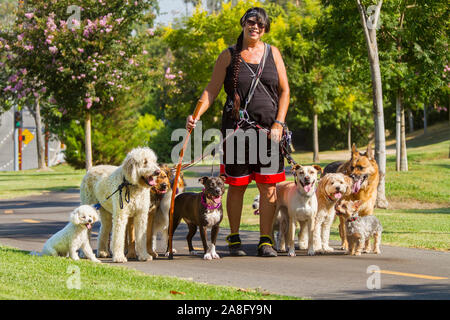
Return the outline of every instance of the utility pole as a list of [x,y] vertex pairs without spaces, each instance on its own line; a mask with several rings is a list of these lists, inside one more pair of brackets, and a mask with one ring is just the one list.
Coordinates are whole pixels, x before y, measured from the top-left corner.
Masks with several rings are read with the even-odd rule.
[[17,171],[22,170],[22,111],[15,109],[14,114],[14,171]]

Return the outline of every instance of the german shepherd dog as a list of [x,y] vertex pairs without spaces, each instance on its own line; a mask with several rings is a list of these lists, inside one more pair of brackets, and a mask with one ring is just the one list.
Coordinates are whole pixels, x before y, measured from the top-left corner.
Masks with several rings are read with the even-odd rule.
[[[350,195],[345,197],[345,200],[353,200],[351,201],[361,200],[359,211],[360,216],[372,215],[374,209],[377,196],[377,189],[379,181],[379,171],[378,166],[374,158],[372,149],[370,144],[369,144],[365,153],[359,152],[358,151],[355,144],[353,144],[351,154],[351,160],[344,162],[335,162],[331,163],[324,168],[324,175],[328,173],[339,172],[349,176],[353,180],[352,191]],[[342,243],[342,248],[346,250],[348,249],[348,245],[345,227],[345,222],[343,218],[339,216],[340,222],[339,227],[339,231]]]

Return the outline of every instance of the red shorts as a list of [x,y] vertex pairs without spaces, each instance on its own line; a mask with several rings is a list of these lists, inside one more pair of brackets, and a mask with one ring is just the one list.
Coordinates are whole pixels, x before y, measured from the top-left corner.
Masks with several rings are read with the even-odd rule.
[[[223,145],[224,155],[223,153],[222,163],[220,166],[220,173],[225,175],[226,177],[225,183],[232,185],[239,186],[248,185],[251,181],[255,180],[256,183],[264,183],[271,184],[285,181],[284,158],[280,149],[271,157],[271,153],[270,149],[264,150],[264,154],[268,157],[264,159],[260,159],[259,150],[259,139],[258,137],[256,149],[250,148],[248,140],[241,144],[234,144],[234,157],[233,155],[227,164],[227,155],[226,144]],[[238,161],[238,157],[237,154],[239,148],[243,153],[243,157],[244,161]],[[251,157],[254,161],[249,161]],[[271,161],[267,162],[269,158]],[[268,139],[266,136],[264,139]]]
[[[236,186],[240,186],[247,185],[254,180],[257,183],[265,183],[269,184],[274,183],[285,181],[286,178],[284,169],[280,172],[272,174],[263,174],[258,172],[254,172],[246,169],[251,169],[245,166],[247,165],[241,165],[240,171],[242,175],[236,176],[229,174],[229,166],[226,167],[223,163],[220,166],[220,174],[224,174],[226,177],[225,183]],[[236,169],[233,164],[233,169],[236,170]],[[242,174],[246,172],[247,174]]]

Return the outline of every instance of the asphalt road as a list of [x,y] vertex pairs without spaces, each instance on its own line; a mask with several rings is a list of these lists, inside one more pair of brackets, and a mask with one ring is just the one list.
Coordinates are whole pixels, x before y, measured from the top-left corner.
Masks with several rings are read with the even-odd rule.
[[[241,288],[258,288],[274,293],[318,299],[450,299],[450,252],[444,252],[395,247],[383,245],[381,255],[367,254],[358,257],[348,256],[338,249],[337,243],[332,243],[335,253],[327,255],[307,256],[305,250],[297,250],[297,257],[287,257],[285,253],[276,258],[262,258],[256,256],[256,246],[259,236],[258,232],[240,232],[247,257],[230,257],[224,240],[229,231],[222,228],[218,239],[217,250],[222,259],[211,261],[204,261],[201,256],[189,256],[185,239],[187,232],[185,225],[180,225],[174,236],[174,246],[178,251],[173,260],[162,257],[146,262],[130,261],[121,265],[153,275],[167,275],[190,279],[205,283],[234,286]],[[0,243],[25,250],[40,251],[45,241],[66,224],[71,210],[79,205],[79,190],[70,190],[65,192],[53,192],[42,195],[10,200],[0,200]],[[95,223],[92,244],[95,249],[99,223]],[[194,240],[194,246],[201,248],[200,238],[198,232]],[[111,259],[102,259],[106,263],[111,263]],[[372,273],[370,268],[375,268],[378,272]]]

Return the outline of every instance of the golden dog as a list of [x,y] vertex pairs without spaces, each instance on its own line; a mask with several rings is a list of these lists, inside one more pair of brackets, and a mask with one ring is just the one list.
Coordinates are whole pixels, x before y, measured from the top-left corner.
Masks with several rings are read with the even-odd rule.
[[[377,189],[379,181],[379,171],[378,166],[374,158],[372,149],[370,144],[369,144],[365,153],[358,152],[355,144],[352,145],[351,158],[348,162],[334,162],[326,166],[323,174],[335,172],[340,172],[352,178],[353,182],[351,194],[345,197],[346,200],[351,200],[353,201],[360,200],[361,204],[359,208],[359,215],[361,216],[372,215],[374,209],[377,196]],[[344,226],[345,220],[341,217],[338,218],[340,219],[339,230],[343,249],[348,250],[348,245],[346,231]]]

